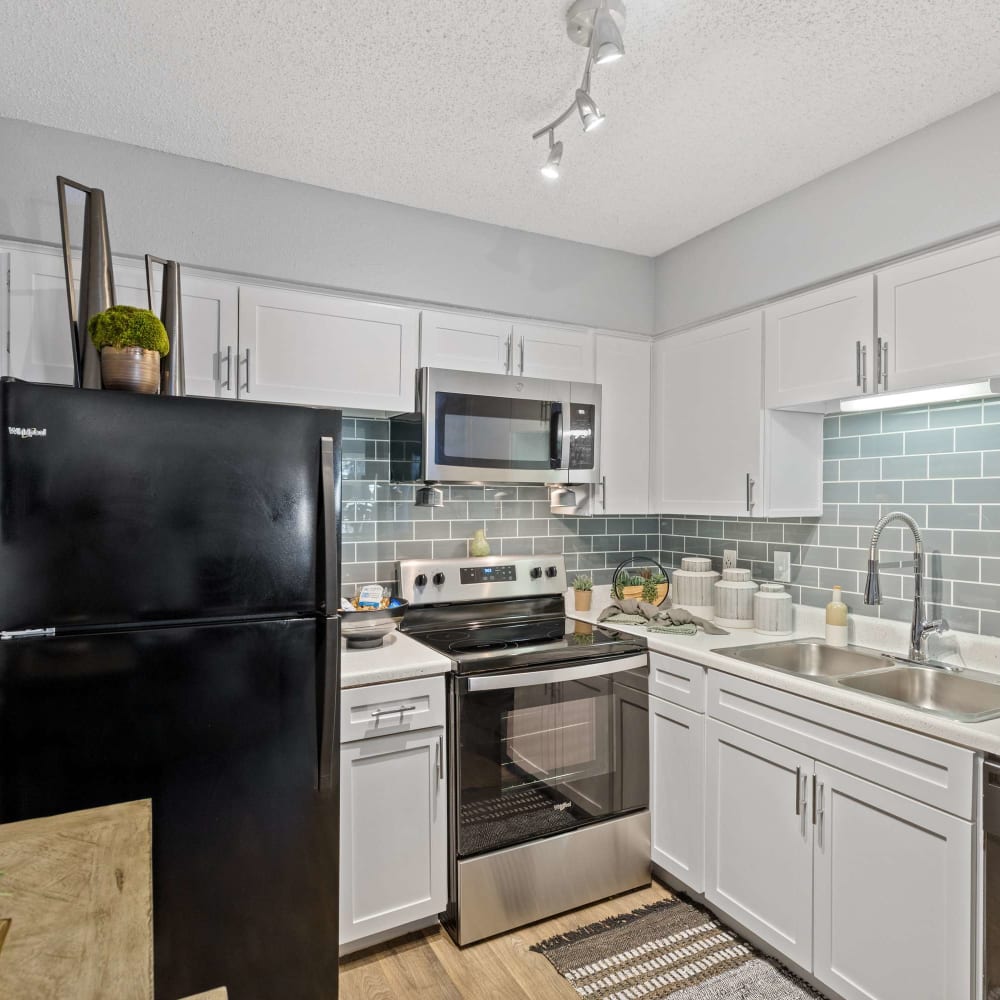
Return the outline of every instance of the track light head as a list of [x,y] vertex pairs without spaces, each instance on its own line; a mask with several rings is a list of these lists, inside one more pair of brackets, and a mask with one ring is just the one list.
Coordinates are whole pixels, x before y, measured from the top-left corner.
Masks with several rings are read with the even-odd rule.
[[624,55],[624,45],[620,31],[608,8],[602,7],[595,13],[591,42],[591,51],[595,65],[606,65],[621,59]]
[[560,175],[560,165],[563,152],[563,144],[561,141],[557,142],[552,142],[552,136],[550,133],[550,145],[548,157],[545,163],[540,170],[541,174],[546,178],[552,180],[558,179]]
[[596,104],[587,92],[579,88],[576,92],[576,105],[580,115],[584,132],[590,132],[603,122],[605,117],[600,111]]

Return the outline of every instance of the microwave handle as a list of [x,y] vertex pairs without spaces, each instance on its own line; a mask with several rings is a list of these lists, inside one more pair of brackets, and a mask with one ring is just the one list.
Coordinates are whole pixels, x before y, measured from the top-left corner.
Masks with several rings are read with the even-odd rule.
[[554,469],[561,469],[563,465],[563,404],[554,401],[551,405],[550,424],[550,467]]

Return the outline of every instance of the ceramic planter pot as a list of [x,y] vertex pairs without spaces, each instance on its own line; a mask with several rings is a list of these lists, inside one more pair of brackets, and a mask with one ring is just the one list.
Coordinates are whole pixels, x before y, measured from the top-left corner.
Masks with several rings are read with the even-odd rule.
[[592,591],[588,591],[574,590],[575,611],[589,611],[591,608],[593,593]]
[[130,391],[148,394],[157,394],[160,383],[160,356],[159,352],[138,347],[129,347],[119,348],[107,346],[101,350],[101,373],[104,388]]

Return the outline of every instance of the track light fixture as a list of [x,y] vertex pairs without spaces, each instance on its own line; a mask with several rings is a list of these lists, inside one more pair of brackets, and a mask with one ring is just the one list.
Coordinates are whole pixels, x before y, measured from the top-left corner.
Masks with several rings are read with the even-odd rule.
[[540,172],[548,179],[558,179],[563,147],[562,142],[555,142],[555,129],[567,121],[575,111],[579,114],[584,132],[589,132],[601,124],[605,118],[590,94],[591,71],[594,65],[604,65],[618,60],[625,54],[621,33],[625,23],[625,0],[575,0],[566,15],[567,31],[573,41],[588,48],[588,53],[582,80],[568,109],[553,121],[532,135],[533,140],[547,134],[549,143],[549,155]]

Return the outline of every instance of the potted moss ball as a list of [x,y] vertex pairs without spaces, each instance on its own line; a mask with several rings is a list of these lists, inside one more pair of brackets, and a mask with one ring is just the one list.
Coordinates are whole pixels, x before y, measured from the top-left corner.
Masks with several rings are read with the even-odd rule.
[[90,318],[88,332],[101,357],[101,373],[104,388],[126,390],[149,394],[158,393],[160,384],[160,359],[169,353],[169,339],[163,324],[155,314],[148,310],[124,305],[116,305]]

